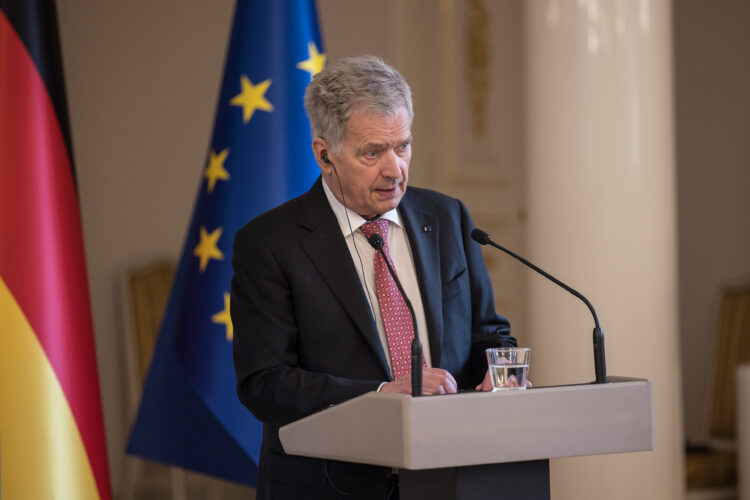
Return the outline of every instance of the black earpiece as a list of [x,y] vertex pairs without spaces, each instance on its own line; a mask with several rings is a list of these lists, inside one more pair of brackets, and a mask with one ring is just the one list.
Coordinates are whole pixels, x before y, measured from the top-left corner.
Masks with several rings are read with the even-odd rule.
[[321,158],[321,159],[324,163],[331,164],[332,164],[326,152],[323,152]]

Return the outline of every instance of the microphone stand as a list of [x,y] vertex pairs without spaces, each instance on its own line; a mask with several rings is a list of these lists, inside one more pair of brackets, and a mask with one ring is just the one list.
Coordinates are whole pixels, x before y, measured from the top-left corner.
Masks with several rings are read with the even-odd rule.
[[521,262],[543,276],[552,281],[583,301],[589,309],[593,316],[595,327],[593,331],[593,344],[596,384],[608,383],[606,371],[603,330],[600,326],[597,314],[591,303],[580,293],[557,279],[522,257],[494,242],[487,233],[475,227],[471,232],[471,236],[473,240],[482,245],[490,245],[500,250]]

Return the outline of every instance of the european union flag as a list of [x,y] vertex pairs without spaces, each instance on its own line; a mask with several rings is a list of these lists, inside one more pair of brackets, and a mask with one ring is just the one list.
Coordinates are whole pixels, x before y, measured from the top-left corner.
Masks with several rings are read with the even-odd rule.
[[247,484],[255,484],[262,426],[237,399],[232,356],[232,325],[229,313],[232,241],[237,230],[252,218],[309,189],[319,173],[310,150],[311,133],[303,105],[304,91],[312,76],[323,68],[326,58],[322,51],[314,0],[238,0],[211,144],[201,178],[199,192],[138,414],[127,452]]

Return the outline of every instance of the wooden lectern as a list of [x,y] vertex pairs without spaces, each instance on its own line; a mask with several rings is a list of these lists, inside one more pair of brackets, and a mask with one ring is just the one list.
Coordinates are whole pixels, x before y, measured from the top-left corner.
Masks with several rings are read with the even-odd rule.
[[496,498],[531,499],[549,498],[549,458],[652,450],[654,445],[652,391],[651,380],[610,377],[611,383],[547,387],[490,393],[474,392],[414,398],[404,395],[371,392],[289,424],[280,429],[280,438],[286,452],[290,454],[399,468],[401,499],[459,500]]

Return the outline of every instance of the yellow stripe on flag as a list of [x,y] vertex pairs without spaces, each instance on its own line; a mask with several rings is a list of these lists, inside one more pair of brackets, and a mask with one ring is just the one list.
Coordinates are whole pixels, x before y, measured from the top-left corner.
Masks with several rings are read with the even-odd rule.
[[99,498],[92,470],[75,421],[60,384],[34,332],[4,281],[0,278],[0,467],[0,498],[15,499],[57,499],[86,500]]

